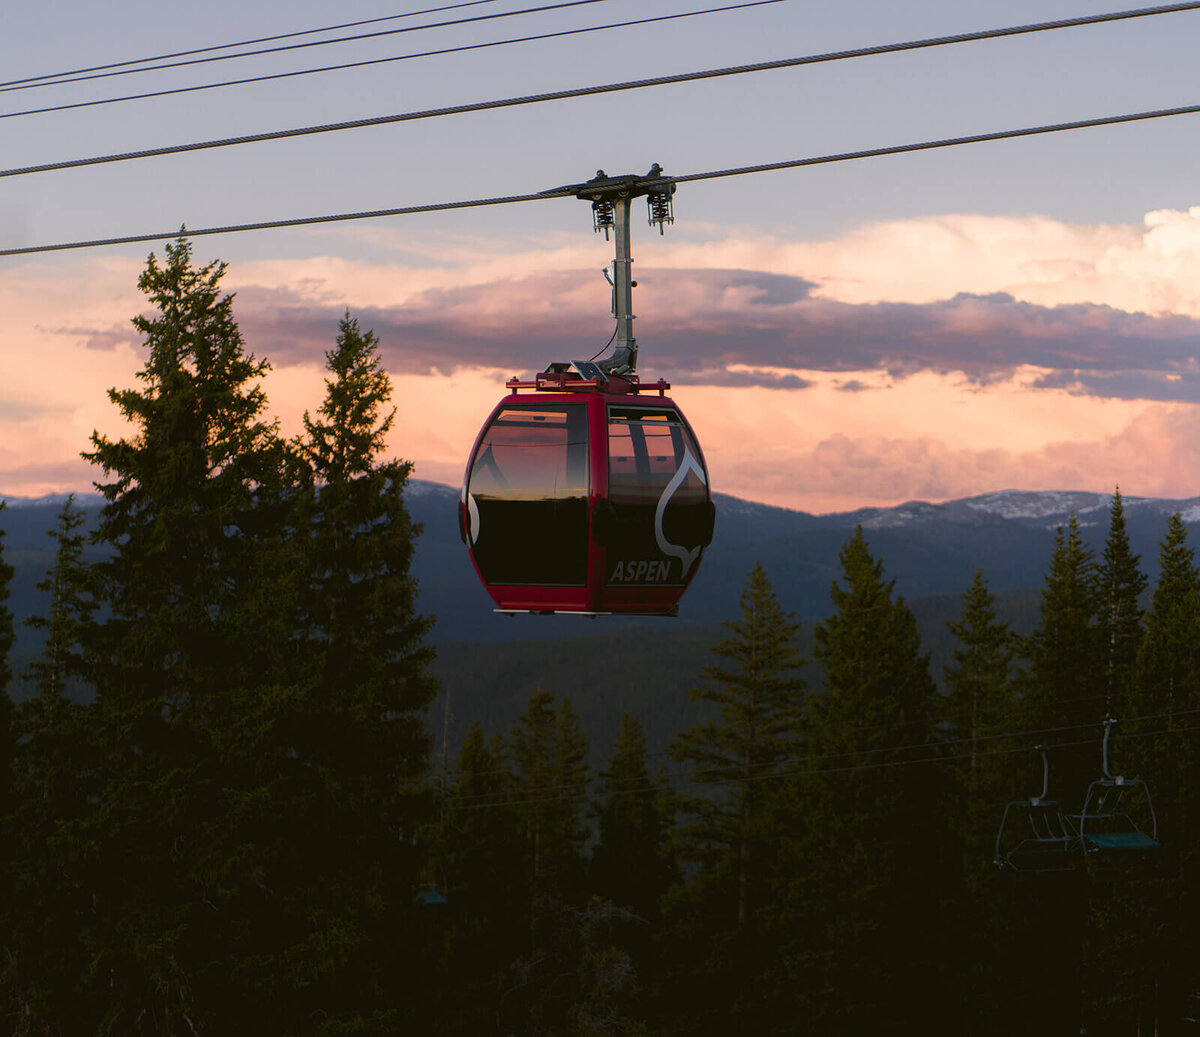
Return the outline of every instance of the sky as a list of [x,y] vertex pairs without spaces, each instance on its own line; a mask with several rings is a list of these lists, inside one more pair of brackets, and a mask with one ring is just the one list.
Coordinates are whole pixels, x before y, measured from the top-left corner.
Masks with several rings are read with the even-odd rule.
[[[666,378],[702,442],[714,490],[815,513],[1009,490],[1082,490],[1186,499],[1200,491],[1200,115],[679,185],[673,225],[661,236],[636,216],[633,245],[640,374]],[[80,457],[93,431],[124,432],[106,390],[131,385],[146,356],[129,320],[146,306],[135,285],[146,258],[176,230],[526,193],[660,163],[669,174],[689,173],[1200,103],[1194,48],[1200,11],[71,170],[0,178],[0,249],[151,232],[162,242],[0,258],[0,496],[88,490],[97,474]],[[594,354],[611,335],[610,291],[601,274],[613,247],[593,231],[585,202],[556,200],[196,239],[196,261],[222,260],[247,348],[273,365],[264,387],[286,434],[321,402],[324,356],[346,311],[377,333],[399,411],[388,449],[414,463],[416,477],[457,486],[474,436],[510,376]],[[1119,10],[1098,0],[781,1],[681,20],[115,104],[5,118],[28,109],[458,46],[719,6],[715,0],[603,0],[574,7],[167,70],[33,89],[0,89],[0,168],[29,165]],[[0,67],[5,81],[438,6],[409,0],[179,5],[126,0],[62,3],[7,6],[0,16]],[[492,0],[469,8],[292,40],[311,40],[519,10],[536,3]]]

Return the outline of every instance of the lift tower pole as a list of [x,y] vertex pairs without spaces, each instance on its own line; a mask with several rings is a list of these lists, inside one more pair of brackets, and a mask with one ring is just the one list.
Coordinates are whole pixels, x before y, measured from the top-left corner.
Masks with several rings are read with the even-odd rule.
[[662,167],[655,163],[647,174],[609,177],[601,169],[592,180],[576,186],[576,196],[592,202],[594,230],[604,232],[607,241],[611,231],[615,238],[615,257],[611,268],[612,274],[605,273],[613,288],[613,315],[617,322],[613,355],[597,365],[607,374],[623,375],[636,373],[638,347],[633,332],[632,290],[638,283],[632,279],[631,235],[630,220],[632,199],[646,196],[650,226],[658,225],[661,234],[665,224],[674,222],[672,200],[676,184],[663,174]]
[[615,200],[613,207],[615,250],[612,279],[613,287],[613,315],[616,320],[616,335],[613,355],[609,363],[626,366],[631,373],[636,370],[637,346],[633,331],[632,291],[635,283],[632,278],[631,233],[630,223],[631,197],[626,193]]

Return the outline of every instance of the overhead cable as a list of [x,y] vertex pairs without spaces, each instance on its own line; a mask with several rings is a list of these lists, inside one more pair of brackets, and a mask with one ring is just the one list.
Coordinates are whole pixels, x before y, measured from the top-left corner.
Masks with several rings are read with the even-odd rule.
[[[943,755],[933,754],[907,759],[816,767],[796,767],[791,769],[717,779],[697,779],[685,772],[676,772],[665,776],[676,781],[709,789],[783,780],[804,780],[812,777],[885,770],[914,766],[941,765],[975,759],[1028,753],[1030,746]],[[500,790],[455,796],[453,792],[448,795],[447,808],[453,812],[493,808],[514,808],[581,797],[600,784],[596,775],[580,781],[532,789],[512,797],[505,791]],[[1169,728],[1129,735],[1127,739],[1162,738],[1199,732],[1199,725]],[[639,785],[631,783],[616,791],[623,793],[657,795],[662,788],[653,777]],[[1049,750],[1087,747],[1095,744],[1094,738],[1046,745]],[[807,761],[802,759],[795,762],[802,764]]]
[[83,248],[154,241],[181,237],[189,238],[227,233],[272,229],[393,216],[410,215],[419,213],[499,205],[544,199],[550,197],[566,197],[570,195],[539,193],[401,207],[391,209],[339,214],[190,230],[185,228],[165,233],[143,234],[122,237],[4,250],[0,250],[0,257]]
[[[992,731],[986,734],[967,735],[959,737],[945,737],[954,730],[954,718],[962,714],[941,715],[936,731],[936,741],[932,742],[927,739],[907,745],[880,746],[815,757],[811,756],[805,758],[807,762],[830,760],[842,756],[858,756],[924,748],[935,744],[942,748],[1000,740],[1035,737],[1042,740],[1048,735],[1079,731],[1100,726],[1100,720],[1061,726],[1018,731]],[[839,726],[839,733],[843,735],[870,734],[875,732],[914,729],[927,730],[929,722],[928,717],[904,722],[889,721],[865,725]],[[1200,708],[1133,717],[1130,722],[1137,724],[1149,721],[1168,720],[1186,716],[1200,716]],[[1053,708],[1059,708],[1072,704],[1106,701],[1108,695],[1098,694],[1053,701]],[[473,771],[474,776],[488,776],[510,773],[509,768]],[[672,758],[668,751],[647,755],[649,763]],[[1193,688],[1197,685],[1194,681],[1187,681],[1172,686],[1177,690],[1183,687]],[[1133,736],[1123,734],[1114,736],[1114,741]],[[1144,693],[1156,686],[1141,686],[1140,691]],[[692,773],[699,774],[708,773],[706,767]],[[941,722],[949,722],[950,728],[941,726]],[[1166,685],[1158,685],[1159,690]]]
[[466,2],[309,29],[167,53],[93,66],[61,71],[9,81],[0,82],[0,88],[36,83],[43,80],[55,79],[111,69],[188,56],[244,46],[250,46],[324,32],[335,31],[400,19],[444,12],[496,2],[496,0],[470,0]]
[[899,154],[1052,133],[1200,113],[1200,104],[1052,124],[909,144],[747,166],[667,178],[675,182],[696,181],[853,160],[857,159]]
[[789,0],[750,0],[746,2],[723,6],[532,35],[458,46],[320,67],[143,93],[49,106],[40,108],[0,113],[0,119],[42,114],[130,101],[154,98],[231,86],[251,84],[320,73],[472,51],[596,32],[611,29],[631,27],[770,5]]
[[46,80],[80,75],[88,73],[205,53],[237,47],[254,45],[330,31],[337,31],[372,24],[493,3],[497,0],[470,0],[466,2],[356,21],[214,45],[91,66],[0,82],[0,87],[20,86]]
[[[1200,104],[1180,107],[1053,124],[827,155],[652,179],[643,177],[642,184],[691,182],[929,150],[992,141],[1200,113]],[[227,233],[274,229],[457,209],[480,207],[576,196],[577,184],[534,193],[298,218],[212,227],[194,230],[161,232],[0,250],[0,257],[162,240],[179,236],[195,237]],[[14,173],[0,171],[0,176]]]
[[[1028,752],[1034,742],[1045,742],[1048,736],[1061,736],[1093,729],[1101,725],[1098,721],[1067,725],[934,740],[927,739],[917,743],[864,747],[832,753],[806,755],[794,761],[807,767],[820,765],[822,770],[791,771],[787,773],[833,773],[844,768],[840,761],[857,760],[850,769],[869,769],[936,760],[940,762],[1000,755],[1012,755]],[[699,784],[722,784],[728,780],[717,776],[743,764],[697,767],[687,772],[675,771],[672,776],[677,778],[686,776],[689,781]],[[1131,718],[1137,724],[1165,721],[1169,724],[1180,718],[1200,716],[1200,708],[1147,715]],[[736,781],[745,781],[775,778],[782,775],[774,761],[751,766]],[[1093,744],[1093,738],[1046,745],[1049,750]],[[979,750],[978,745],[988,742],[1011,742],[1021,740],[1023,744],[1013,747]],[[869,727],[853,727],[838,730],[841,734],[891,728],[891,723]],[[506,767],[472,772],[473,776],[486,777],[511,773]],[[543,787],[542,791],[563,791],[576,787],[574,783]],[[1144,733],[1136,732],[1120,736],[1119,740],[1144,737]],[[925,754],[901,760],[885,758],[912,753]],[[969,752],[947,752],[969,746]],[[662,759],[664,754],[656,754],[647,761]],[[1168,729],[1172,731],[1197,729],[1190,727]],[[868,763],[871,757],[885,757]]]
[[230,54],[218,55],[158,65],[152,65],[26,84],[3,87],[0,92],[6,92],[77,83],[150,71],[171,70],[195,65],[327,45],[364,40],[441,28],[600,3],[607,3],[611,0],[561,0],[561,2],[541,6],[398,28],[351,36],[305,42]]
[[1200,0],[1187,3],[1147,8],[940,37],[664,76],[506,98],[438,108],[226,138],[0,170],[0,177],[21,175],[167,155],[330,132],[482,111],[736,75],[995,38],[1153,15],[1200,9]]

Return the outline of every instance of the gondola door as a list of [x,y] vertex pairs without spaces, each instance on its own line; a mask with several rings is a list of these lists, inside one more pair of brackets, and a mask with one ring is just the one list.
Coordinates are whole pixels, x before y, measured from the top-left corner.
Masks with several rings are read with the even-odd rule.
[[647,611],[672,610],[696,570],[704,547],[712,540],[713,512],[703,456],[688,425],[676,408],[624,403],[608,406],[608,502],[603,511],[593,511],[593,537],[605,546],[604,598],[609,607],[623,611],[639,605]]

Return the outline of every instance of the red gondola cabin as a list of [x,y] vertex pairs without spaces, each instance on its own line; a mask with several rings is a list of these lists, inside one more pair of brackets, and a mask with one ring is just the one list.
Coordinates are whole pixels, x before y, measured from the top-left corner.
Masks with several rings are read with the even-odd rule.
[[665,393],[667,382],[640,383],[635,376],[605,375],[595,364],[554,364],[532,382],[508,381],[509,394],[497,405],[476,440],[465,474],[459,509],[460,530],[480,578],[501,612],[671,615],[696,572],[704,547],[711,542],[715,516],[703,455],[687,420]]

